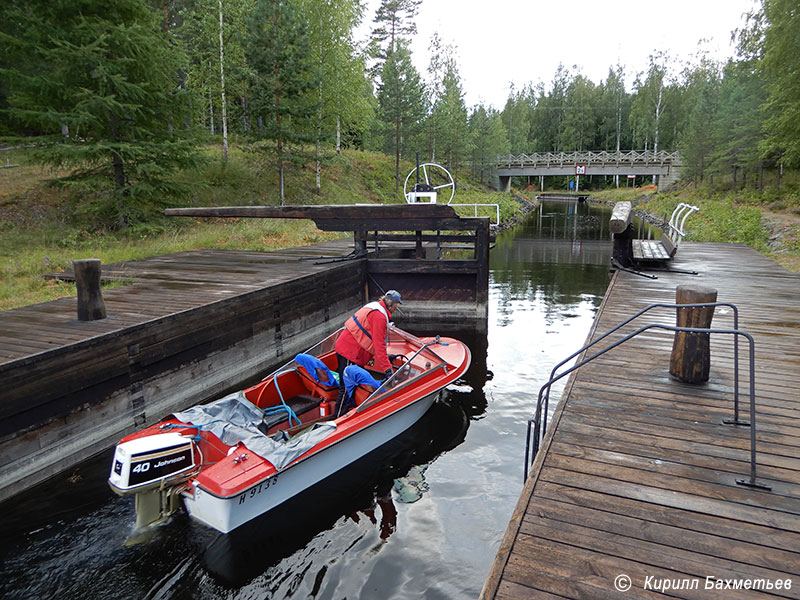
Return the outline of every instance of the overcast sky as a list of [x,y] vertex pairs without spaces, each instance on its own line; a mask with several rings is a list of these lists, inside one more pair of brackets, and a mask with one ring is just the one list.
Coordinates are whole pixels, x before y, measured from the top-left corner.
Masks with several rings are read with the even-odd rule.
[[[593,0],[423,0],[417,20],[418,33],[411,45],[416,67],[425,78],[428,62],[428,41],[435,30],[444,42],[455,45],[467,107],[481,102],[502,109],[508,96],[511,81],[519,89],[529,83],[542,82],[548,87],[560,62],[570,69],[576,64],[583,74],[597,84],[606,79],[610,67],[620,63],[626,70],[626,84],[629,90],[635,73],[646,70],[649,55],[662,49],[681,62],[696,54],[700,39],[708,40],[702,45],[716,58],[726,58],[734,54],[734,47],[730,42],[731,32],[744,24],[743,14],[757,6],[754,0]],[[367,8],[361,30],[364,36],[368,35],[379,0],[366,0]]]

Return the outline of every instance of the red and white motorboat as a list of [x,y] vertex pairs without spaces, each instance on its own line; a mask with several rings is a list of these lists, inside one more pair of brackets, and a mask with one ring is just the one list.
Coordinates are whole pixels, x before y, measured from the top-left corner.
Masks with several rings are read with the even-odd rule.
[[198,405],[124,438],[117,446],[109,479],[112,489],[121,496],[136,495],[136,528],[161,522],[180,508],[180,499],[191,517],[226,534],[333,474],[406,430],[428,410],[442,389],[464,375],[472,358],[466,345],[452,338],[419,338],[392,326],[389,331],[388,353],[396,356],[393,375],[375,392],[357,387],[354,395],[356,406],[340,417],[332,416],[338,387],[325,385],[307,367],[309,354],[333,371],[337,362],[334,346],[338,331],[307,351],[303,360],[294,359],[252,387],[205,405]]

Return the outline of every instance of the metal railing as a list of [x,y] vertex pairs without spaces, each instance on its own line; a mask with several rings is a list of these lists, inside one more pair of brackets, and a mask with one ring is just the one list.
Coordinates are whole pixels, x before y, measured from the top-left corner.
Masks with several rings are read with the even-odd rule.
[[454,203],[449,205],[457,208],[458,207],[474,207],[474,212],[473,217],[476,218],[478,217],[478,207],[485,207],[494,208],[495,218],[494,223],[490,223],[495,226],[499,225],[500,217],[499,204],[493,203]]
[[[723,423],[750,427],[750,480],[736,479],[737,484],[769,490],[771,487],[756,482],[756,428],[755,405],[755,347],[753,337],[748,333],[738,329],[738,308],[732,303],[716,302],[711,303],[677,304],[658,303],[648,306],[583,347],[559,363],[551,370],[551,379],[540,388],[534,417],[528,420],[524,472],[524,477],[527,481],[529,466],[534,460],[547,429],[550,389],[555,382],[586,364],[644,332],[653,329],[675,332],[714,334],[729,334],[734,336],[734,419],[724,419]],[[558,375],[556,371],[565,364],[645,313],[656,308],[695,308],[725,306],[733,309],[734,329],[720,329],[688,328],[652,323],[638,329],[569,368]],[[748,340],[749,348],[750,421],[740,421],[739,416],[739,377],[738,336],[743,336]],[[531,435],[533,431],[533,445],[531,445]]]
[[594,164],[635,165],[668,164],[681,165],[681,156],[679,151],[661,151],[655,152],[649,151],[612,152],[604,151],[546,152],[499,155],[496,159],[496,167],[503,167],[550,166],[559,165],[584,164],[589,165]]

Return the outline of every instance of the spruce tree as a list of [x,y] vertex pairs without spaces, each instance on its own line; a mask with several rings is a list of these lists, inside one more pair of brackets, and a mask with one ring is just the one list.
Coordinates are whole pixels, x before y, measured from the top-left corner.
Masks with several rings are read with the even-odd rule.
[[177,85],[182,56],[172,44],[157,12],[152,11],[146,0],[117,0],[113,2],[53,0],[7,0],[1,25],[4,44],[13,49],[14,59],[5,63],[1,73],[8,83],[8,117],[10,126],[34,144],[33,156],[39,163],[70,172],[61,182],[79,188],[94,214],[121,228],[145,217],[147,213],[164,205],[171,196],[188,191],[188,186],[169,179],[177,171],[200,163],[194,140],[182,129],[186,115],[186,98]]

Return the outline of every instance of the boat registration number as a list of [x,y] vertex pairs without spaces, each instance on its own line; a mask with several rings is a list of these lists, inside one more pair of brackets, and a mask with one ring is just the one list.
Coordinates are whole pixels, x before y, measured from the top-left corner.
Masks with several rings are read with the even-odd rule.
[[249,498],[253,498],[270,488],[277,484],[278,476],[276,475],[241,494],[238,499],[238,504],[242,504]]

